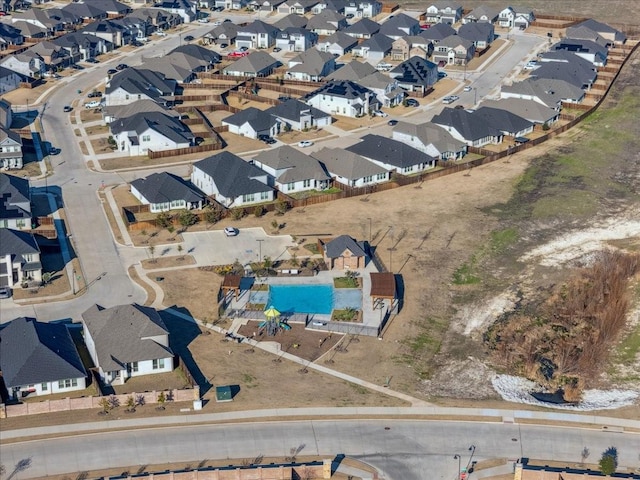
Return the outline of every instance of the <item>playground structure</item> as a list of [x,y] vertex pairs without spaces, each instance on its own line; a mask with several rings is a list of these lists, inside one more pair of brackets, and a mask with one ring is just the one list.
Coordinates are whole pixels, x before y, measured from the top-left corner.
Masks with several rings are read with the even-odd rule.
[[285,330],[290,330],[291,326],[287,324],[286,320],[281,318],[281,313],[271,305],[264,313],[266,320],[260,323],[258,327],[261,330],[265,329],[268,336],[275,336],[280,329]]

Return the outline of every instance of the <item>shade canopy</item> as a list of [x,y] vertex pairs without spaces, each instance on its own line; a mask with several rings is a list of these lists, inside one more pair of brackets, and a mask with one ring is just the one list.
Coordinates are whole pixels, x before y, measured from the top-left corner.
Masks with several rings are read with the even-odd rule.
[[280,312],[272,306],[271,306],[266,310],[264,311],[264,315],[269,319],[271,319],[280,316]]

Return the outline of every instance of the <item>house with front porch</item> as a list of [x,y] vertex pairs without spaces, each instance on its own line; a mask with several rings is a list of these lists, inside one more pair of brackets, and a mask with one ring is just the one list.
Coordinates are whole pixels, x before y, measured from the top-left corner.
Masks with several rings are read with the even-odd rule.
[[453,25],[457,23],[462,18],[463,8],[461,4],[455,1],[447,0],[438,0],[427,7],[425,15],[427,23],[441,23]]
[[318,160],[288,145],[284,145],[277,148],[263,151],[253,158],[252,163],[269,174],[268,183],[284,193],[288,194],[312,190],[321,191],[331,187],[331,177],[324,169]]
[[15,132],[6,128],[0,127],[0,169],[3,170],[22,169],[23,165],[22,138]]
[[318,82],[333,72],[336,68],[334,55],[328,52],[322,52],[316,49],[309,49],[290,60],[288,64],[288,69],[286,73],[287,77],[295,80],[310,81]]
[[318,151],[313,152],[312,156],[320,161],[326,170],[332,177],[335,181],[350,187],[371,187],[375,188],[376,184],[389,181],[392,172],[351,151],[339,148],[329,148],[325,147]]
[[274,46],[278,30],[277,28],[260,20],[255,20],[255,21],[245,26],[239,26],[237,30],[237,34],[235,42],[236,48],[240,48],[245,47],[249,49],[267,49]]
[[461,19],[463,24],[472,23],[477,23],[481,22],[493,24],[497,22],[498,18],[500,12],[496,9],[485,5],[480,5],[474,9]]
[[382,10],[382,3],[376,0],[350,0],[345,3],[343,14],[346,15],[352,15],[352,18],[371,18],[377,16]]
[[319,240],[325,263],[330,270],[356,270],[365,268],[368,257],[367,253],[368,248],[364,241],[358,242],[348,235],[342,235],[327,241]]
[[304,52],[312,47],[317,43],[318,35],[304,28],[288,27],[287,28],[278,32],[275,42],[275,46],[285,52]]
[[504,134],[499,129],[487,123],[485,118],[476,115],[463,109],[444,108],[440,114],[435,115],[432,119],[432,123],[439,126],[449,132],[452,136],[458,140],[464,141],[468,146],[481,147],[490,144],[499,144],[503,142]]
[[20,230],[14,230],[10,228],[0,228],[0,287],[18,288],[25,285],[30,286],[33,284],[40,285],[42,281],[42,267],[39,247],[33,234]]
[[369,134],[362,137],[361,141],[345,149],[357,154],[388,170],[404,175],[409,175],[416,174],[435,167],[437,163],[437,159],[402,142],[378,135]]
[[319,3],[319,0],[287,0],[280,4],[277,9],[278,13],[283,14],[294,14],[303,15],[307,13],[311,12],[312,8]]
[[399,87],[397,79],[389,77],[389,76],[377,71],[376,71],[358,80],[358,83],[363,86],[370,89],[375,94],[377,99],[381,106],[386,107],[392,107],[402,104],[405,96],[405,91]]
[[0,66],[8,69],[17,74],[34,78],[42,78],[46,70],[46,66],[44,60],[37,53],[30,49],[17,54],[5,56],[0,62]]
[[82,313],[82,324],[85,344],[101,379],[106,385],[123,384],[132,377],[170,372],[174,369],[174,355],[169,345],[169,331],[157,311],[153,308],[135,304],[119,305],[106,309],[96,304]]
[[227,208],[242,207],[274,201],[275,196],[273,188],[268,185],[268,174],[264,171],[232,153],[225,151],[194,163],[191,175],[191,181],[194,185],[208,196],[212,197],[219,203]]
[[345,16],[335,11],[329,9],[325,9],[321,12],[311,17],[308,22],[306,28],[316,33],[320,36],[327,36],[336,33],[337,31],[346,29],[349,25]]
[[381,33],[377,33],[362,43],[353,48],[351,52],[354,58],[361,57],[372,63],[377,63],[384,59],[391,52],[393,44],[393,39]]
[[152,213],[163,212],[173,210],[181,210],[202,209],[206,202],[205,196],[189,182],[176,175],[166,172],[154,173],[144,178],[139,178],[132,181],[130,185],[131,194],[136,198],[144,205],[149,205]]
[[434,45],[433,56],[433,61],[437,63],[442,61],[449,65],[466,65],[473,59],[476,50],[473,42],[457,35],[452,35],[441,40],[436,44]]
[[379,104],[374,92],[369,89],[351,81],[330,81],[316,90],[310,93],[304,97],[304,101],[309,105],[332,115],[339,115],[351,117],[358,117],[370,114],[374,111],[378,109]]
[[87,373],[76,347],[65,324],[52,322],[40,322],[33,318],[20,317],[8,322],[0,332],[0,367],[4,384],[10,399],[19,401],[26,397],[50,395],[84,390],[87,386]]
[[401,121],[393,128],[392,138],[406,144],[431,156],[437,159],[444,160],[457,160],[462,158],[466,155],[468,148],[465,142],[456,139],[444,129],[430,122],[417,124]]
[[475,45],[475,50],[480,51],[489,47],[493,42],[495,38],[494,25],[487,22],[471,22],[462,25],[458,30],[458,36],[464,39],[471,41]]
[[266,112],[275,117],[280,124],[280,130],[287,130],[304,131],[313,128],[320,128],[332,124],[332,119],[331,115],[296,99],[290,99],[266,110]]

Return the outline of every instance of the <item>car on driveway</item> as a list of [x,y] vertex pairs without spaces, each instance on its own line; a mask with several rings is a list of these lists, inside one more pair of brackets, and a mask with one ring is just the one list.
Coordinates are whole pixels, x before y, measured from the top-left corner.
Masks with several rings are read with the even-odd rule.
[[113,75],[117,73],[117,70],[115,69],[109,69],[107,72],[108,75]]
[[373,112],[373,114],[374,116],[383,117],[383,118],[388,116],[389,115],[385,112],[378,110],[377,110]]
[[61,153],[61,149],[59,148],[54,147],[50,147],[49,150],[49,155],[53,155],[53,156],[57,155]]
[[10,287],[0,287],[0,299],[3,299],[10,298],[12,294],[12,291]]
[[231,52],[228,56],[232,58],[239,58],[243,57],[248,56],[248,52],[238,51],[233,51],[235,52]]
[[87,61],[85,62],[95,64],[100,63],[98,62],[100,61],[95,58],[89,58],[85,60]]
[[303,140],[298,142],[298,147],[300,147],[302,148],[311,146],[315,143],[312,141],[307,140]]
[[102,92],[98,91],[93,91],[88,94],[88,98],[98,98],[102,97]]
[[101,103],[99,102],[101,101],[97,101],[93,100],[95,101],[91,101],[84,104],[84,107],[88,109],[95,108],[99,107]]
[[258,139],[269,145],[274,144],[277,142],[273,137],[266,135],[260,135],[259,134]]
[[419,106],[419,102],[415,99],[410,98],[406,100],[406,106],[411,107],[417,107]]
[[387,122],[389,124],[387,125],[393,126],[397,125],[398,121],[399,120],[392,119]]
[[275,47],[273,50],[274,53],[280,52],[281,50],[281,48],[279,47]]
[[236,236],[239,234],[239,230],[233,227],[225,227],[224,230],[225,235],[228,237]]
[[123,70],[129,67],[128,66],[128,65],[123,63],[122,64],[118,64],[116,67],[116,70],[119,71]]

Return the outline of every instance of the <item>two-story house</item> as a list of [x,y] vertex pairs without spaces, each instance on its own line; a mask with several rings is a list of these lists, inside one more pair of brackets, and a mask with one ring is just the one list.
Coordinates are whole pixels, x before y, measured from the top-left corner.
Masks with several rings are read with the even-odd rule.
[[438,63],[442,61],[450,65],[467,65],[473,58],[476,50],[473,42],[457,35],[452,35],[441,40],[436,44],[434,45],[433,56],[433,60]]
[[128,117],[119,119],[109,124],[112,136],[116,143],[118,151],[126,153],[131,156],[147,155],[151,151],[159,151],[186,148],[195,145],[195,136],[188,127],[176,117],[159,112],[141,112]]
[[271,48],[275,43],[278,30],[277,28],[260,20],[257,20],[243,27],[238,27],[235,43],[237,48],[245,47],[249,49],[264,49]]
[[438,69],[436,64],[418,56],[414,56],[398,65],[389,72],[389,76],[397,81],[398,86],[406,90],[424,94],[430,90],[438,81]]
[[462,18],[463,8],[461,4],[455,1],[445,0],[437,0],[437,1],[428,6],[426,10],[426,20],[430,23],[442,23],[452,25],[456,24]]
[[494,25],[487,22],[470,22],[462,25],[458,30],[458,36],[473,42],[476,51],[481,51],[487,49],[493,42],[495,38]]
[[374,111],[378,109],[379,103],[374,92],[369,89],[351,81],[330,81],[318,89],[308,94],[304,97],[304,101],[308,104],[327,113],[351,117],[358,117],[370,114]]
[[20,230],[14,230],[10,228],[0,228],[0,286],[15,288],[26,286],[30,286],[33,284],[40,285],[42,278],[42,266],[40,256],[40,249],[33,234]]
[[312,48],[300,54],[289,61],[288,66],[289,67],[286,73],[287,77],[298,80],[307,81],[320,81],[335,70],[336,67],[334,55],[328,52],[323,52]]
[[304,28],[292,27],[288,27],[278,32],[275,41],[275,46],[286,52],[290,51],[299,52],[303,52],[313,47],[317,43],[318,35]]
[[0,66],[7,68],[18,74],[33,78],[42,77],[46,70],[46,66],[44,60],[35,52],[31,49],[17,54],[5,56],[0,62]]
[[104,101],[106,106],[117,105],[123,105],[146,99],[152,100],[163,105],[172,104],[176,89],[177,81],[165,78],[163,75],[151,70],[130,67],[117,73],[110,78],[106,87]]
[[16,230],[30,230],[32,225],[31,198],[29,180],[25,178],[3,173],[0,173],[0,228],[10,228]]
[[405,94],[404,90],[399,87],[398,80],[382,73],[377,71],[376,71],[358,80],[358,84],[370,89],[375,94],[378,101],[383,107],[392,107],[402,104]]
[[23,165],[22,138],[16,133],[6,128],[0,127],[0,169],[4,170],[21,169]]
[[343,14],[347,16],[351,15],[354,18],[371,18],[377,16],[382,10],[382,3],[376,0],[350,0],[346,2]]
[[325,9],[322,12],[310,18],[306,28],[316,33],[321,36],[326,36],[334,34],[339,30],[344,30],[349,26],[345,16],[333,10]]

